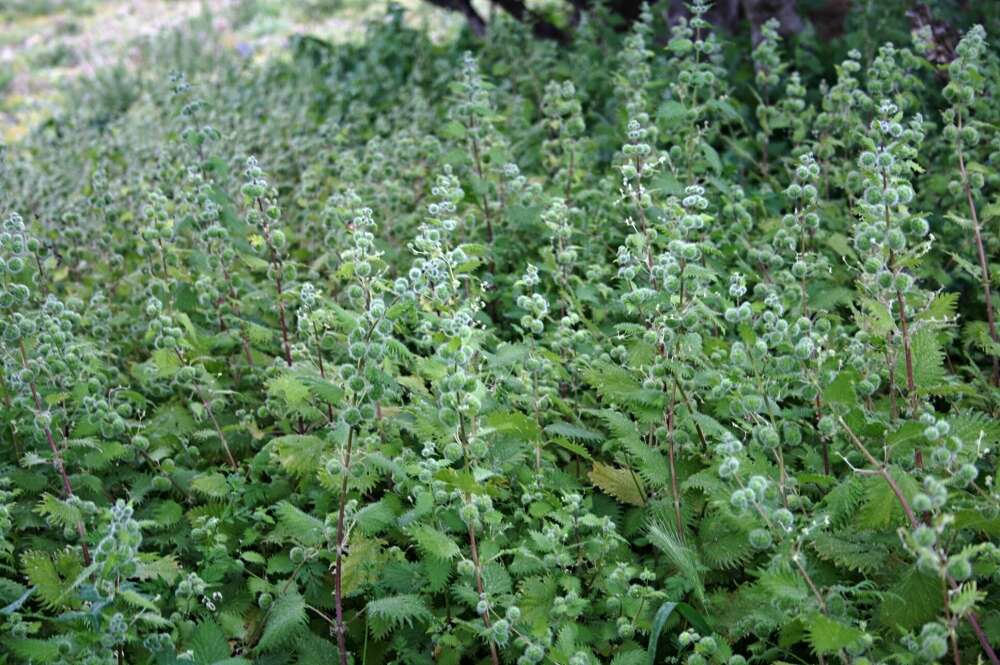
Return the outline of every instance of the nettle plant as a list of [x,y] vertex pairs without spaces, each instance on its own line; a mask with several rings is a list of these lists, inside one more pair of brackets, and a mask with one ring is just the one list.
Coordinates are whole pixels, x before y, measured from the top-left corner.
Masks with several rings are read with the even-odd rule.
[[297,38],[285,57],[253,64],[215,48],[200,23],[154,47],[155,66],[106,90],[100,104],[69,108],[5,153],[0,184],[0,662],[13,664],[554,663],[559,665],[1000,662],[1000,499],[995,481],[1000,441],[994,249],[997,245],[1000,64],[983,26],[969,27],[946,63],[940,34],[923,28],[909,44],[876,44],[872,25],[862,35],[870,58],[833,42],[821,54],[767,22],[756,45],[714,33],[708,3],[695,2],[668,27],[661,7],[647,7],[627,30],[614,30],[603,7],[582,13],[575,38],[556,50],[509,21],[478,43],[465,37],[434,44],[393,10],[356,45]]

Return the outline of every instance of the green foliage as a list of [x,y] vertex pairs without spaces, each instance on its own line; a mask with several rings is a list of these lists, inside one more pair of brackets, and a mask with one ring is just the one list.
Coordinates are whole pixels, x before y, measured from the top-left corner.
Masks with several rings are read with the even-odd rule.
[[380,598],[369,602],[366,607],[367,616],[372,620],[371,629],[376,636],[383,636],[392,631],[404,626],[408,627],[417,622],[425,622],[430,620],[433,616],[420,596],[415,594],[400,594]]
[[296,591],[292,589],[276,597],[269,607],[264,629],[257,646],[261,651],[274,650],[285,645],[297,635],[303,628],[306,621],[306,604],[304,598]]
[[714,31],[707,3],[697,2],[668,26],[653,7],[625,32],[616,30],[601,7],[585,11],[572,42],[556,48],[500,18],[485,38],[433,42],[394,7],[355,44],[296,38],[281,57],[252,63],[221,45],[204,19],[143,46],[148,68],[108,70],[73,92],[71,105],[4,154],[0,180],[0,662],[77,664],[464,663],[875,663],[986,662],[999,639],[997,470],[1000,402],[991,264],[997,241],[1000,64],[985,29],[968,27],[950,62],[947,30],[916,31],[871,7],[859,12],[881,18],[829,44],[782,36],[768,23],[756,43]]

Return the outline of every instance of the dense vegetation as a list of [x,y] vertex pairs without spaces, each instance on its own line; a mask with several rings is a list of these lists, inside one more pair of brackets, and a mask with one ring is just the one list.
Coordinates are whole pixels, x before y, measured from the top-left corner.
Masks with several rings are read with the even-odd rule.
[[214,43],[209,20],[151,44],[146,70],[114,69],[78,85],[66,110],[5,151],[1,175],[0,662],[53,664],[442,663],[995,663],[1000,634],[1000,505],[997,486],[1000,399],[994,268],[1000,200],[1000,62],[982,26],[967,26],[957,47],[929,23],[913,32],[874,2],[840,41],[814,45],[806,34],[786,44],[768,23],[759,42],[715,35],[698,3],[670,29],[646,12],[626,35],[609,28],[599,9],[587,15],[568,46],[533,39],[528,27],[497,19],[484,39],[433,44],[394,9],[356,45],[297,38],[284,55],[257,66]]

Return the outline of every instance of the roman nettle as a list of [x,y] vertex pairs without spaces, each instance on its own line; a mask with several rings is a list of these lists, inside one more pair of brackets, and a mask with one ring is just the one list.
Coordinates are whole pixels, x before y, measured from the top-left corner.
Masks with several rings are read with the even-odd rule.
[[668,26],[657,7],[646,7],[632,26],[612,26],[603,7],[582,3],[573,40],[556,48],[499,17],[483,40],[430,41],[394,8],[356,44],[294,39],[283,57],[250,64],[221,46],[209,22],[146,45],[148,67],[98,79],[36,132],[6,149],[0,179],[0,662],[23,664],[511,663],[515,664],[994,663],[1000,636],[1000,504],[995,481],[1000,437],[994,260],[1000,186],[1000,59],[979,25],[953,44],[942,29],[911,30],[903,15],[853,26],[841,40],[821,46],[764,24],[757,43],[713,31],[709,4],[696,1]]

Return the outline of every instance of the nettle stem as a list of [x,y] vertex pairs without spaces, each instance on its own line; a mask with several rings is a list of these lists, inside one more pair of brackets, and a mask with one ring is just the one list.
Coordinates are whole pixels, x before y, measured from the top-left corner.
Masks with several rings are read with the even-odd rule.
[[[72,485],[66,470],[61,451],[56,443],[49,424],[45,423],[42,428],[53,457],[53,464],[60,476],[65,497],[70,498],[74,496]],[[81,541],[82,556],[85,566],[89,566],[92,561],[88,543],[88,536],[85,524],[81,520],[76,523],[76,529]],[[35,418],[42,421],[45,410],[34,379],[28,382],[35,407]],[[23,340],[19,340],[19,349],[22,368],[28,371],[27,355]]]
[[[663,419],[667,432],[668,461],[671,478],[671,492],[673,504],[676,530],[679,539],[684,543],[684,525],[681,507],[681,502],[676,467],[675,415],[677,404],[677,397],[680,387],[675,375],[673,375],[673,386],[667,407],[664,412]],[[659,344],[661,356],[664,363],[668,361],[666,347],[662,340]]]
[[[905,309],[905,302],[901,289],[895,288],[895,299],[898,306],[905,365],[908,397],[911,415],[916,415],[919,405],[914,376],[911,340]],[[895,254],[890,247],[888,265],[890,271],[895,276],[897,272]],[[886,230],[887,234],[891,226],[891,218],[888,204],[883,204]],[[889,189],[888,172],[883,168],[882,173],[882,189],[884,193]]]
[[905,302],[901,291],[896,289],[896,302],[899,309],[899,314],[904,352],[904,356],[909,404],[912,415],[916,414],[919,407],[918,397],[916,388],[912,353],[911,338],[909,330],[909,325],[905,310]]
[[[889,471],[887,466],[876,459],[841,416],[837,416],[837,420],[847,434],[850,441],[872,467],[877,474],[883,477],[896,497],[904,513],[911,528],[916,529],[921,523],[918,519],[914,510],[898,484]],[[1000,660],[991,645],[974,612],[969,612],[962,616],[970,626],[977,638],[984,653],[992,665],[1000,665]],[[955,578],[949,574],[945,578],[951,591],[955,591],[960,588]],[[947,555],[939,549],[935,551],[943,563],[947,561]]]
[[[957,150],[961,180],[972,222],[974,239],[981,273],[980,277],[984,295],[989,333],[992,340],[995,344],[1000,344],[996,325],[992,299],[989,268],[976,207],[970,184],[963,151],[959,142]],[[1000,358],[992,353],[992,367],[991,382],[995,385],[1000,385]],[[960,136],[962,128],[962,113],[957,113],[957,128]]]
[[[475,529],[472,523],[468,523],[468,533],[470,545],[470,551],[475,570],[475,575],[477,590],[481,598],[484,594],[484,586],[482,578],[481,565],[479,557]],[[489,644],[491,655],[491,661],[493,665],[500,665],[495,643],[490,637]],[[480,615],[488,632],[491,628],[491,624],[489,616],[489,607]]]
[[240,334],[243,351],[249,367],[253,367],[254,363],[246,327],[243,321],[242,314],[234,284],[230,273],[220,253],[219,259],[224,281],[226,282],[228,297],[231,303],[232,312],[239,322]]
[[[326,375],[322,349],[320,343],[318,332],[314,321],[311,321],[311,327],[316,346],[317,364],[321,379],[326,380]],[[334,420],[333,407],[328,402],[327,407],[327,415],[331,424]]]
[[[232,454],[227,441],[220,424],[216,417],[211,405],[201,386],[196,385],[194,389],[208,416],[219,439],[228,463],[234,470],[238,470],[238,465]],[[187,364],[180,350],[175,347],[174,350],[176,356],[182,365]]]
[[[474,524],[470,520],[467,524],[471,558],[474,565],[477,592],[481,599],[485,594],[485,589],[482,578],[482,568],[479,556]],[[459,441],[463,449],[465,459],[468,460],[468,437],[465,426],[465,417],[459,412]],[[495,644],[491,636],[488,640],[491,654],[492,665],[499,665],[499,659]],[[489,606],[480,616],[488,633],[492,625],[489,616]],[[470,496],[466,493],[465,498],[466,502],[470,501]],[[473,431],[476,425],[473,421]]]
[[270,226],[263,204],[263,200],[257,197],[256,202],[261,214],[261,228],[262,234],[269,251],[271,264],[274,270],[274,280],[276,291],[278,312],[284,358],[288,367],[293,365],[284,301],[283,278],[284,264],[278,251],[273,242]]
[[683,544],[685,539],[684,534],[684,524],[682,515],[679,489],[675,461],[676,452],[675,447],[675,413],[677,388],[675,384],[665,416],[665,422],[668,438],[668,459],[671,478],[671,489],[677,535]]
[[336,531],[335,572],[335,588],[334,593],[335,603],[336,633],[340,665],[348,665],[348,654],[346,644],[346,625],[344,618],[342,580],[343,582],[343,560],[346,548],[346,539],[345,518],[352,449],[355,429],[350,427],[348,434],[341,472],[341,479],[340,498]]
[[703,451],[707,452],[709,448],[708,440],[701,425],[695,417],[698,413],[680,381],[675,371],[671,370],[671,374],[673,378],[674,385],[681,396],[681,398],[685,405],[693,422],[695,430],[701,444]]
[[225,454],[228,463],[234,470],[238,470],[238,465],[233,456],[227,440],[217,419],[210,403],[201,387],[199,385],[196,389],[200,400],[208,415],[219,438]]

